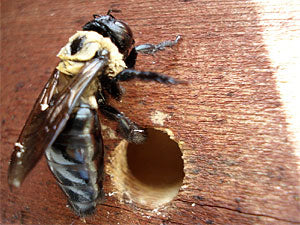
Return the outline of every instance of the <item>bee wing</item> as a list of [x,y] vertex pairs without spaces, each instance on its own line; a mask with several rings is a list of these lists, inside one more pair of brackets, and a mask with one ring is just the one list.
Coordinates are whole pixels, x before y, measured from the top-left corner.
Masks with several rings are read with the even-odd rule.
[[100,59],[96,58],[86,63],[81,72],[73,78],[65,88],[58,94],[54,94],[60,73],[59,71],[55,71],[43,90],[35,104],[31,113],[27,120],[13,151],[8,173],[8,182],[11,188],[14,186],[19,187],[27,175],[39,160],[46,149],[51,146],[64,127],[77,101],[87,87],[93,79],[107,64],[107,58],[104,57]]

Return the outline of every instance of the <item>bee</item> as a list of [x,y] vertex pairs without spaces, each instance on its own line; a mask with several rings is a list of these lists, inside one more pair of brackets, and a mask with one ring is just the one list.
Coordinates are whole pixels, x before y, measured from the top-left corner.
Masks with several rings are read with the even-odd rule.
[[58,56],[61,60],[55,69],[35,103],[15,146],[12,154],[8,172],[8,183],[10,188],[19,187],[28,174],[35,166],[44,153],[49,167],[55,177],[58,184],[67,197],[69,204],[76,214],[82,217],[92,214],[95,210],[97,203],[103,199],[102,185],[103,187],[104,150],[100,124],[97,111],[108,118],[118,123],[118,133],[128,141],[136,144],[143,143],[147,136],[145,130],[133,122],[120,111],[108,104],[108,96],[120,101],[122,93],[119,82],[128,81],[134,79],[139,79],[143,81],[153,81],[165,84],[177,84],[182,82],[172,78],[155,72],[139,71],[134,69],[138,53],[151,54],[179,43],[180,35],[173,41],[165,41],[158,44],[147,44],[135,46],[132,32],[129,26],[124,22],[115,18],[112,14],[110,9],[106,15],[93,15],[93,19],[83,26],[83,30],[79,31],[69,38],[69,42],[59,51]]

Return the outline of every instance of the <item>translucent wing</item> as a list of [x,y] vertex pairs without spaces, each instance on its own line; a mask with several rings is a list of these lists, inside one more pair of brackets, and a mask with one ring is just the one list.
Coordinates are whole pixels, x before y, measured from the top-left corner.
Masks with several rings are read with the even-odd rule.
[[97,58],[87,62],[80,73],[73,78],[69,83],[61,92],[54,94],[58,81],[59,77],[61,74],[59,71],[55,70],[36,102],[14,148],[11,158],[8,174],[8,182],[11,188],[14,186],[19,187],[27,175],[40,159],[44,152],[55,140],[64,127],[77,101],[87,87],[100,70],[101,72],[107,64],[107,57],[100,58],[102,59]]

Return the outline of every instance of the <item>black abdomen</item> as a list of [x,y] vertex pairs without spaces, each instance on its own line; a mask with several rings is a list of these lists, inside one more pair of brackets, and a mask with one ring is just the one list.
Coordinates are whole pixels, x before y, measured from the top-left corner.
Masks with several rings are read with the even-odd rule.
[[86,104],[81,104],[80,106],[74,109],[64,129],[59,135],[51,147],[46,150],[46,155],[50,169],[55,176],[60,186],[67,196],[71,206],[78,215],[82,216],[93,213],[98,199],[102,194],[103,152],[104,154],[101,132],[96,110],[90,108],[90,106]]

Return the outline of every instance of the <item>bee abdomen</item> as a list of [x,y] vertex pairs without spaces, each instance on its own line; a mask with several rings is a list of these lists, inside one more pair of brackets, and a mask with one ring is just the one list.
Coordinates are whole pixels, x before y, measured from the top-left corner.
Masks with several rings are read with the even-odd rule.
[[46,155],[50,169],[56,178],[61,188],[67,196],[70,204],[73,209],[78,215],[82,216],[93,213],[99,198],[102,194],[103,153],[103,146],[99,122],[98,123],[97,112],[86,104],[82,104],[74,110],[64,129],[57,138],[51,147],[46,150]]

